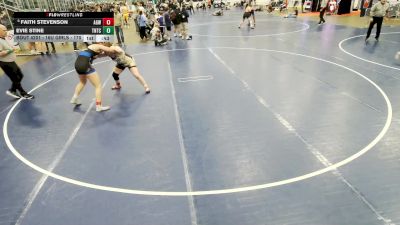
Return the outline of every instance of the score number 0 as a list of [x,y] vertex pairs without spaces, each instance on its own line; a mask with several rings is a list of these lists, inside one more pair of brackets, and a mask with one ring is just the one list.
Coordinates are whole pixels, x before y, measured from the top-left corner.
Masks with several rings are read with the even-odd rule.
[[114,18],[103,18],[103,26],[114,26]]

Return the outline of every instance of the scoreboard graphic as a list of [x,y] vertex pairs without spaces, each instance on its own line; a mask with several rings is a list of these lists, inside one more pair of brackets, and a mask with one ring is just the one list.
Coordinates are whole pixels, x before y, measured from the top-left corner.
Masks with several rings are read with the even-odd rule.
[[114,34],[114,18],[113,12],[15,12],[13,21],[14,25],[14,40],[17,42],[113,42]]

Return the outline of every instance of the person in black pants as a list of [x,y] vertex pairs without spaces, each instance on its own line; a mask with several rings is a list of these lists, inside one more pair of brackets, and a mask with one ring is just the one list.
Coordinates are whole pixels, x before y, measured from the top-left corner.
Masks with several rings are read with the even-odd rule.
[[376,36],[375,37],[376,41],[378,41],[380,36],[381,28],[383,21],[383,17],[387,15],[389,7],[389,4],[385,2],[387,1],[385,0],[380,0],[380,2],[378,2],[374,5],[372,7],[370,12],[370,16],[372,16],[372,19],[369,25],[365,41],[367,42],[367,41],[370,36],[372,30],[375,24],[377,24]]
[[318,24],[320,24],[325,23],[325,19],[323,18],[327,7],[327,0],[322,0],[320,6],[320,14],[319,16],[320,20]]
[[12,85],[10,89],[6,91],[6,94],[14,98],[34,99],[34,96],[27,93],[22,87],[21,82],[23,78],[23,74],[17,64],[15,63],[16,55],[13,48],[5,39],[7,32],[7,28],[3,25],[0,24],[0,67],[10,79],[12,81]]
[[47,51],[46,53],[49,54],[50,52],[50,50],[48,44],[51,44],[53,51],[52,49],[51,53],[56,53],[54,42],[45,42]]
[[138,23],[139,27],[140,37],[142,40],[145,40],[145,38],[147,39],[146,31],[147,19],[143,12],[141,11],[139,11]]

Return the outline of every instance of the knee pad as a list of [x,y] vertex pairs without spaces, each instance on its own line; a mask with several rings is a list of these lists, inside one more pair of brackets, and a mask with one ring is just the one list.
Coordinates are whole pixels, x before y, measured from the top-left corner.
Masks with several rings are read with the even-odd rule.
[[114,79],[116,81],[120,80],[119,79],[119,74],[118,74],[114,72],[113,73],[112,75]]

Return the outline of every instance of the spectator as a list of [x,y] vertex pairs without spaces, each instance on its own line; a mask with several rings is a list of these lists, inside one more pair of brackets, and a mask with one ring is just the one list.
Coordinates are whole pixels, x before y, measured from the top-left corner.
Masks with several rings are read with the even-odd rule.
[[53,53],[56,53],[54,42],[45,42],[46,47],[47,51],[46,54],[50,54],[50,51],[48,44],[51,44],[53,51],[52,49],[51,53],[55,54]]
[[146,31],[147,19],[143,12],[141,11],[139,11],[138,22],[139,28],[140,38],[143,40],[148,38],[146,34]]
[[114,12],[114,22],[115,30],[117,38],[118,44],[120,45],[124,44],[124,36],[122,26],[123,22],[123,18],[121,12],[117,9],[115,9]]
[[365,41],[367,42],[367,41],[370,36],[372,30],[375,24],[377,24],[376,36],[375,37],[376,41],[379,41],[380,31],[381,33],[381,28],[383,21],[383,17],[387,15],[389,7],[389,4],[385,2],[387,1],[385,0],[381,0],[374,5],[373,5],[370,11],[370,16],[372,16],[371,22],[370,22]]
[[182,8],[178,14],[179,18],[180,16],[181,24],[181,31],[182,39],[190,40],[191,39],[189,35],[188,34],[188,22],[189,14],[185,8],[183,6]]
[[14,98],[34,99],[34,96],[27,93],[23,88],[21,84],[22,78],[23,80],[23,75],[19,67],[15,62],[16,58],[16,54],[14,52],[15,49],[9,45],[5,38],[7,34],[7,29],[4,25],[0,24],[0,67],[4,72],[10,79],[12,81],[12,85],[10,89],[6,91],[6,94]]
[[325,23],[325,19],[323,18],[327,7],[328,1],[326,0],[321,0],[320,8],[320,12],[319,16],[320,20],[318,24],[322,24]]

